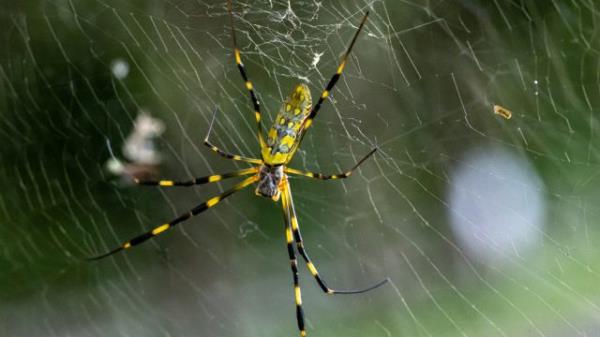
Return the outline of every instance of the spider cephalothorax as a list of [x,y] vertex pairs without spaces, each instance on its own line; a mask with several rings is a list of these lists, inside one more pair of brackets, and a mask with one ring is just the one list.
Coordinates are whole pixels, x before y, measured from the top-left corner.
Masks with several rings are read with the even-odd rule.
[[280,196],[280,185],[284,176],[283,165],[273,166],[266,165],[262,165],[259,170],[258,176],[259,176],[255,193],[261,196],[271,198],[275,201],[279,200]]

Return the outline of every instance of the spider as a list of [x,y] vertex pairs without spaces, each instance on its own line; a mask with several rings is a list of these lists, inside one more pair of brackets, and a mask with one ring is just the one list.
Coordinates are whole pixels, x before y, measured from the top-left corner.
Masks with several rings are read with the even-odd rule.
[[297,323],[301,337],[306,335],[296,255],[296,249],[304,260],[308,269],[323,292],[327,294],[354,294],[363,293],[379,287],[388,282],[387,278],[369,287],[355,290],[338,290],[328,287],[308,255],[303,242],[294,206],[288,174],[313,178],[322,180],[341,179],[349,177],[355,169],[376,152],[376,148],[372,150],[361,159],[347,172],[331,175],[310,172],[287,167],[322,105],[339,79],[345,67],[349,55],[367,19],[369,12],[365,13],[355,34],[341,60],[336,71],[321,94],[316,104],[313,107],[310,91],[306,84],[298,84],[286,99],[265,139],[262,128],[260,104],[241,58],[241,53],[237,44],[231,0],[228,0],[227,5],[234,51],[235,62],[247,89],[253,106],[257,127],[257,134],[261,152],[261,159],[249,158],[225,152],[209,142],[209,138],[215,117],[213,116],[204,144],[219,155],[232,160],[253,164],[256,166],[232,172],[201,177],[188,181],[157,180],[157,181],[135,179],[136,184],[166,187],[199,185],[216,182],[229,178],[245,176],[250,176],[223,193],[207,200],[169,222],[156,227],[147,232],[135,237],[107,253],[88,259],[98,260],[140,244],[213,207],[224,199],[250,185],[256,183],[255,195],[270,198],[276,202],[281,201],[284,217],[287,246],[293,279]]

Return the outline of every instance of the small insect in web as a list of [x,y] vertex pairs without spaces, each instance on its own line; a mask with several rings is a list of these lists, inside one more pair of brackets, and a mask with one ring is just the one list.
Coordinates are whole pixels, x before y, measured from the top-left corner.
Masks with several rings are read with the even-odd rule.
[[495,114],[499,115],[508,120],[509,118],[510,120],[512,116],[512,112],[504,107],[503,107],[499,105],[494,105],[493,109]]
[[376,149],[372,150],[361,159],[347,172],[332,175],[328,175],[295,169],[287,166],[292,159],[302,140],[324,102],[339,79],[346,65],[347,59],[370,13],[366,12],[346,51],[342,57],[335,74],[331,78],[313,107],[309,87],[305,84],[298,84],[286,99],[265,139],[261,121],[262,116],[259,101],[254,91],[254,87],[248,76],[237,44],[231,0],[227,4],[233,43],[235,62],[247,89],[252,103],[257,126],[257,133],[261,154],[261,160],[227,153],[210,143],[209,139],[215,116],[213,116],[204,144],[219,155],[232,160],[254,164],[253,167],[231,172],[201,177],[186,181],[158,180],[159,181],[135,180],[136,184],[167,187],[178,186],[192,186],[215,182],[234,177],[250,176],[223,193],[207,200],[169,222],[163,224],[124,243],[107,253],[89,259],[98,260],[140,244],[213,207],[224,199],[250,185],[256,183],[255,195],[270,198],[277,203],[280,199],[283,210],[287,247],[293,278],[297,322],[301,337],[306,335],[297,262],[296,249],[304,261],[308,269],[323,292],[327,294],[354,294],[363,293],[379,287],[388,282],[387,278],[367,288],[352,290],[338,290],[328,287],[326,283],[309,257],[304,245],[293,201],[288,174],[323,180],[340,179],[347,178],[365,161],[375,153]]
[[140,111],[134,122],[133,128],[127,137],[122,147],[122,152],[125,159],[120,159],[116,156],[108,139],[106,141],[108,150],[111,157],[105,164],[105,168],[111,173],[121,178],[121,183],[126,184],[131,184],[137,179],[156,179],[162,159],[162,157],[155,145],[155,140],[165,131],[165,124],[159,119],[152,117],[145,111]]

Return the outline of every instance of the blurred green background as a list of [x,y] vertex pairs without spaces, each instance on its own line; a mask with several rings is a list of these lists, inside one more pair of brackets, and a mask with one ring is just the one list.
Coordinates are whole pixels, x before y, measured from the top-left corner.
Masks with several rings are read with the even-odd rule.
[[[598,218],[600,156],[597,145],[600,74],[598,60],[600,10],[594,1],[293,1],[267,0],[233,3],[240,47],[269,124],[290,89],[299,82],[306,82],[316,97],[334,71],[365,10],[372,12],[342,78],[295,157],[292,166],[330,174],[347,168],[376,145],[381,150],[347,181],[292,180],[295,202],[307,249],[328,283],[335,288],[359,288],[387,276],[391,283],[363,296],[324,296],[300,262],[304,305],[310,336],[595,336],[600,329]],[[163,121],[166,131],[154,142],[164,161],[156,168],[162,178],[184,179],[247,166],[222,159],[202,146],[213,111],[218,111],[211,140],[228,151],[258,157],[251,106],[234,63],[224,1],[33,1],[0,3],[0,310],[0,336],[296,336],[292,281],[285,245],[280,205],[254,195],[251,187],[167,234],[126,252],[97,262],[82,261],[174,217],[234,183],[230,181],[193,188],[136,187],[106,169],[109,141],[117,158],[127,163],[122,148],[141,110]],[[513,111],[509,120],[493,113],[495,104]]]

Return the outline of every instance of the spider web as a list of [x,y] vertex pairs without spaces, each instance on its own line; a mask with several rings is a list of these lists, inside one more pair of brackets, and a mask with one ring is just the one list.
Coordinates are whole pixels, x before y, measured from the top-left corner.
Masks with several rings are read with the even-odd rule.
[[[307,247],[322,275],[334,288],[359,288],[387,276],[391,283],[366,295],[325,297],[303,267],[301,282],[309,336],[597,336],[600,324],[597,213],[599,156],[596,141],[599,94],[597,7],[593,1],[547,2],[509,1],[271,1],[234,2],[235,21],[244,61],[261,100],[267,123],[296,82],[307,82],[315,97],[336,69],[340,57],[367,8],[372,12],[343,76],[309,132],[292,166],[330,174],[349,168],[375,145],[380,151],[348,180],[323,182],[294,178],[291,185]],[[224,1],[34,1],[1,4],[0,63],[0,157],[1,332],[5,336],[296,336],[291,275],[285,249],[280,207],[247,189],[165,235],[119,255],[92,263],[80,259],[112,249],[124,241],[177,215],[231,186],[231,181],[195,188],[163,189],[131,186],[128,171],[158,172],[159,177],[182,179],[246,167],[223,159],[202,146],[213,111],[218,111],[211,141],[230,152],[258,156],[251,105],[234,63]],[[161,164],[133,161],[122,153],[143,111],[166,127],[139,144],[149,151],[160,151]],[[510,120],[494,113],[495,104],[513,112]]]

